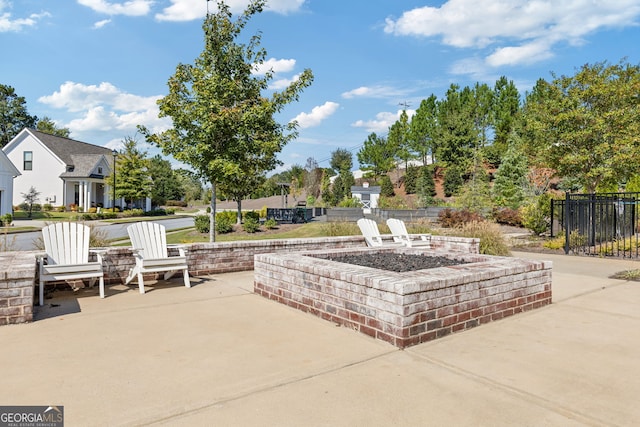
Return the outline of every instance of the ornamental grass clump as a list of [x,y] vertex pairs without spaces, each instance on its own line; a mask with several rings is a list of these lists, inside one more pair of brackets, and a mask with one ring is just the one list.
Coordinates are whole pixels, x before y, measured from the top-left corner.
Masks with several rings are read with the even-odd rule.
[[480,238],[480,254],[502,256],[510,256],[511,252],[498,225],[487,221],[472,221],[454,229],[453,234],[462,237]]

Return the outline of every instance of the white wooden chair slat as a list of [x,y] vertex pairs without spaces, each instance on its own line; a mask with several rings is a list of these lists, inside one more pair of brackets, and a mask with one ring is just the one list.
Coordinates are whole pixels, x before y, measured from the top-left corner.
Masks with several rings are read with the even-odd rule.
[[152,222],[139,222],[126,227],[131,241],[136,264],[130,271],[125,284],[129,283],[137,276],[140,293],[145,293],[144,286],[143,274],[153,272],[167,272],[164,276],[166,281],[177,271],[182,271],[184,283],[186,287],[191,287],[189,278],[187,260],[183,246],[177,246],[179,251],[179,256],[168,256],[168,246],[166,243],[166,230],[164,226],[158,223]]
[[46,255],[39,260],[40,268],[39,294],[40,300],[40,305],[44,305],[44,287],[46,282],[51,281],[90,278],[92,286],[96,278],[99,279],[100,297],[104,299],[104,282],[102,266],[102,255],[97,253],[97,262],[89,262],[89,249],[90,227],[77,223],[61,222],[47,226],[42,229],[42,234]]
[[423,246],[430,245],[430,240],[431,236],[427,234],[409,234],[404,221],[395,218],[391,218],[386,221],[395,242],[400,243],[408,247]]
[[376,247],[392,245],[396,245],[393,241],[388,243],[384,242],[382,237],[379,231],[377,224],[374,220],[366,218],[362,218],[357,221],[357,225],[358,225],[368,246],[372,247]]

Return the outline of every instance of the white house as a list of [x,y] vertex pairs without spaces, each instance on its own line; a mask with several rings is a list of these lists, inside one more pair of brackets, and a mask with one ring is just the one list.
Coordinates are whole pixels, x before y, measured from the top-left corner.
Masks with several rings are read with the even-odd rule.
[[4,147],[3,151],[11,162],[17,167],[18,177],[14,179],[13,204],[17,205],[25,201],[21,193],[27,193],[32,186],[40,193],[40,203],[46,203],[56,206],[68,206],[73,204],[86,210],[92,207],[112,207],[112,189],[105,180],[112,170],[113,157],[111,149],[71,139],[47,134],[33,129],[25,128]]
[[14,178],[20,175],[19,171],[2,150],[0,152],[0,215],[11,214],[13,213],[13,205],[12,207],[14,184]]

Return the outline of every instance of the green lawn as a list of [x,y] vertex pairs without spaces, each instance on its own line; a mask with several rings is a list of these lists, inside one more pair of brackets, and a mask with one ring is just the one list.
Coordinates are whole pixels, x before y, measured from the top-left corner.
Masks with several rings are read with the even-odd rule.
[[[359,235],[360,232],[356,224],[342,224],[337,227],[337,223],[312,222],[296,226],[267,231],[261,231],[254,233],[234,232],[216,235],[216,242],[247,240],[282,239],[287,238],[308,238],[341,235]],[[180,243],[190,243],[209,242],[209,234],[203,234],[198,232],[193,229],[186,229],[180,231],[167,233],[167,242],[175,244]]]

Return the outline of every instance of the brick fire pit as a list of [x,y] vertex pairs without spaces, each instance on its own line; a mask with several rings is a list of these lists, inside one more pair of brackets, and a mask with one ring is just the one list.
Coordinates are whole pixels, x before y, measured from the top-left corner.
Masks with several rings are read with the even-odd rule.
[[[255,255],[254,266],[255,277],[254,291],[263,296],[385,341],[402,348],[431,340],[518,313],[551,304],[551,262],[541,262],[513,258],[408,248],[358,248],[340,250],[261,254]],[[466,264],[400,273],[332,261],[331,257],[344,254],[362,254],[387,250],[396,253],[441,256],[465,261]]]

